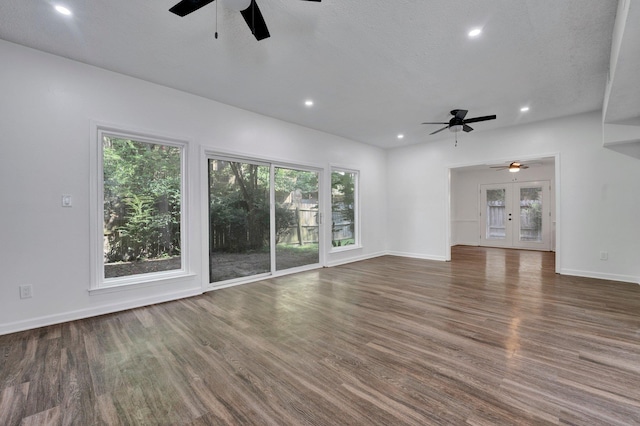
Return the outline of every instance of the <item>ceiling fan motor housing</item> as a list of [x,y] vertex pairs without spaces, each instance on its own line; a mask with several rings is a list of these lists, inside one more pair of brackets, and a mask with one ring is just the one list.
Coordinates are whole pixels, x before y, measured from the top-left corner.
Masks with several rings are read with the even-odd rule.
[[463,118],[453,117],[449,122],[449,130],[452,132],[458,132],[462,130],[464,123]]

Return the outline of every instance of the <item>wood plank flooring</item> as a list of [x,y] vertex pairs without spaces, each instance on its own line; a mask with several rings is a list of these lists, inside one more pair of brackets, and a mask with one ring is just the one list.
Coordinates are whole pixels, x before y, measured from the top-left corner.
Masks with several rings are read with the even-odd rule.
[[332,268],[311,271],[217,291],[197,297],[0,337],[0,425],[140,425],[163,424],[212,425],[234,424],[251,425],[513,425],[518,424],[627,425],[640,424],[640,285],[555,275],[552,253],[454,246],[451,263],[388,256]]

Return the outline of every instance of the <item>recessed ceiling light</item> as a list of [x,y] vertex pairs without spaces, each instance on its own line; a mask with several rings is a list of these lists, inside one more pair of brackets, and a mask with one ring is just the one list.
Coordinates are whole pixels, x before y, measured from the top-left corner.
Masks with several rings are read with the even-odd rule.
[[530,108],[527,106],[523,107],[519,110],[522,112],[528,112]]
[[61,5],[55,5],[55,10],[60,13],[67,16],[70,16],[72,13],[69,9]]
[[398,134],[397,137],[398,139],[402,139],[404,138],[404,134]]
[[482,29],[480,28],[476,28],[472,30],[468,33],[468,36],[473,38],[478,36],[482,33]]
[[314,102],[311,100],[306,100],[305,102],[305,106],[310,107],[314,105]]

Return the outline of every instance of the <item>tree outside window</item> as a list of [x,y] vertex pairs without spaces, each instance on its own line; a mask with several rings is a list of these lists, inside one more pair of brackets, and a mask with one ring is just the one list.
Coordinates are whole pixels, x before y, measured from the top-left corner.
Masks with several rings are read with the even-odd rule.
[[105,279],[182,269],[181,249],[182,147],[148,142],[102,134],[103,196],[103,250]]
[[331,192],[332,214],[332,247],[341,247],[358,244],[358,239],[356,223],[357,213],[357,193],[358,173],[353,171],[334,169],[331,174]]

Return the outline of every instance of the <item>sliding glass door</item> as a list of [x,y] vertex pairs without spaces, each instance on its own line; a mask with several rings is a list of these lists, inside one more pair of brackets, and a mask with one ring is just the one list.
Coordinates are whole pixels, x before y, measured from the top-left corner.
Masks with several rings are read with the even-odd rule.
[[270,229],[270,166],[264,164],[216,159],[209,159],[209,235],[210,283],[267,273],[271,272]]
[[265,275],[284,270],[318,265],[320,261],[320,232],[319,210],[319,172],[297,167],[288,167],[267,163],[221,158],[208,158],[209,232],[209,269],[210,283],[215,283]]
[[319,263],[319,197],[318,172],[276,167],[275,172],[275,184],[276,206],[275,219],[276,235],[275,264],[276,270],[281,270]]

